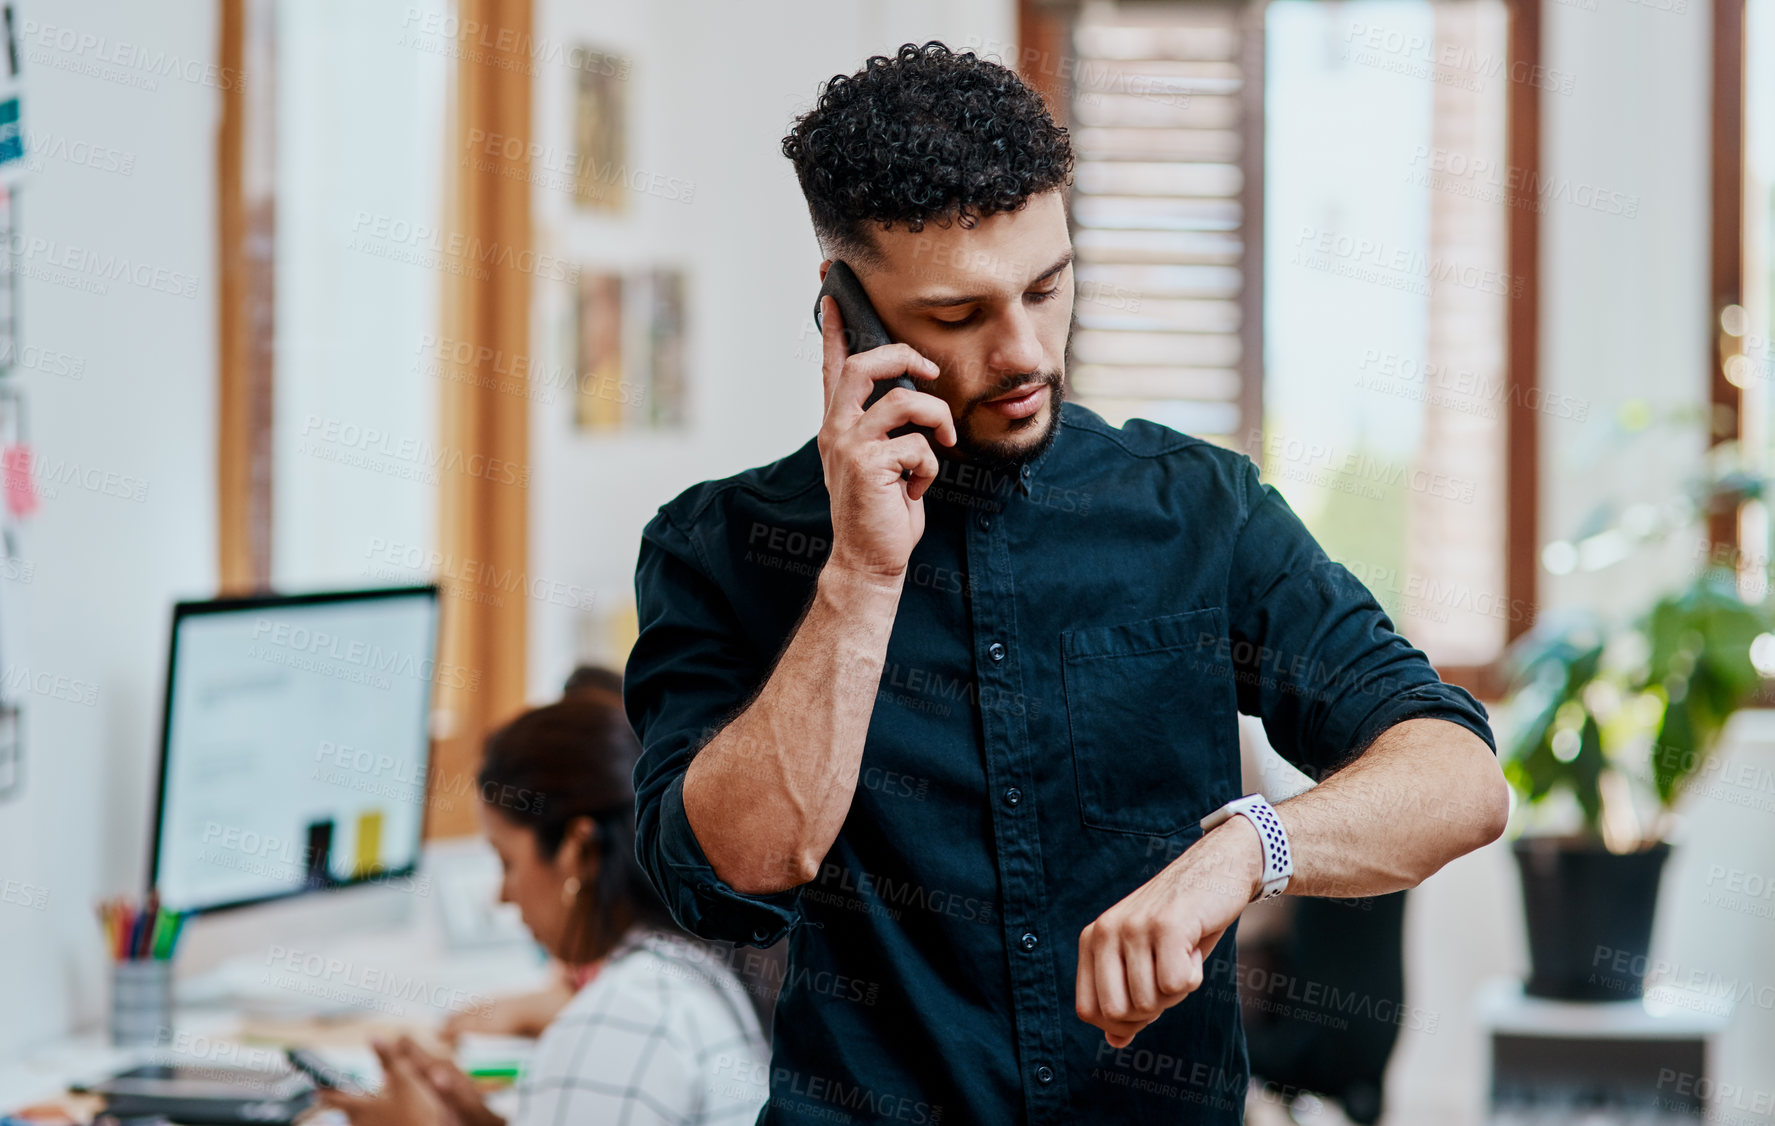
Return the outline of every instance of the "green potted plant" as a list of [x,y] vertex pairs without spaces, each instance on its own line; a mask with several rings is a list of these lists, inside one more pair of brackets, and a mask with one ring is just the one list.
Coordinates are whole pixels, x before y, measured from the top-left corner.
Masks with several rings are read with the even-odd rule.
[[1642,996],[1660,873],[1668,852],[1673,810],[1687,783],[1707,762],[1730,715],[1755,697],[1775,643],[1768,612],[1739,598],[1730,570],[1706,569],[1681,590],[1661,598],[1637,620],[1613,630],[1595,616],[1575,616],[1543,623],[1520,639],[1512,652],[1513,677],[1505,709],[1510,721],[1505,773],[1527,807],[1522,814],[1528,830],[1516,840],[1531,958],[1529,995],[1570,1000],[1623,1000]]
[[[1579,537],[1547,545],[1540,561],[1550,573],[1599,572],[1634,558],[1642,547],[1687,537],[1704,563],[1682,585],[1639,612],[1608,618],[1588,612],[1544,619],[1513,645],[1509,656],[1510,686],[1504,705],[1504,770],[1520,798],[1514,849],[1522,881],[1531,966],[1525,989],[1530,995],[1573,1000],[1632,999],[1642,995],[1659,882],[1685,786],[1704,770],[1732,713],[1763,696],[1775,672],[1775,612],[1740,597],[1737,552],[1712,552],[1709,517],[1735,516],[1747,500],[1768,501],[1770,479],[1747,461],[1735,440],[1710,444],[1703,470],[1655,498],[1640,492],[1627,505],[1603,504],[1589,515]],[[1602,463],[1614,457],[1622,470],[1648,457],[1737,432],[1732,412],[1679,406],[1660,410],[1641,399],[1620,403],[1613,426],[1577,455],[1574,469],[1604,480],[1614,470]],[[1746,587],[1759,604],[1774,573],[1765,567]]]

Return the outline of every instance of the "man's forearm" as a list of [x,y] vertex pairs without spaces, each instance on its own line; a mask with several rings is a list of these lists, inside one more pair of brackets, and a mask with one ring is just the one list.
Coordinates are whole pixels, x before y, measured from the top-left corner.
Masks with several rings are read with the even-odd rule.
[[[1307,792],[1276,807],[1289,839],[1295,871],[1287,889],[1290,894],[1352,898],[1384,894],[1416,886],[1450,861],[1496,840],[1503,833],[1509,810],[1508,791],[1495,755],[1479,737],[1454,722],[1422,717],[1400,723],[1383,732],[1361,756]],[[1256,849],[1256,834],[1249,834],[1249,849]]]
[[690,825],[716,873],[735,890],[755,895],[784,890],[812,879],[848,815],[902,585],[900,581],[855,574],[828,566],[820,573],[813,602],[755,701],[695,755],[686,773],[682,798]]
[[[1508,815],[1508,793],[1494,755],[1481,739],[1458,724],[1419,718],[1390,727],[1353,762],[1314,789],[1275,807],[1286,829],[1294,870],[1287,889],[1291,894],[1356,898],[1411,888],[1451,860],[1498,838]],[[1205,961],[1263,884],[1262,838],[1247,817],[1234,816],[1221,823],[1158,873],[1106,910],[1080,933],[1075,1009],[1081,1019],[1104,1029],[1107,1044],[1120,1049],[1166,1010],[1202,985]]]
[[[1361,756],[1310,790],[1275,807],[1287,833],[1294,871],[1286,890],[1288,894],[1358,899],[1414,887],[1452,860],[1499,838],[1509,813],[1509,794],[1495,755],[1476,735],[1457,724],[1425,718],[1406,721],[1386,730]],[[1193,871],[1226,873],[1224,877],[1257,889],[1262,868],[1261,842],[1244,818],[1235,817],[1219,826],[1182,857]]]

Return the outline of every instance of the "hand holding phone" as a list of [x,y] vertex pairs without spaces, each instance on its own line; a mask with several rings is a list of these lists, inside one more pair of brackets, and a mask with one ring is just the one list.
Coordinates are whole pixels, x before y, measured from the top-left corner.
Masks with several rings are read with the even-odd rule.
[[[937,396],[920,393],[913,373],[927,381],[937,375],[937,365],[910,347],[891,340],[854,272],[843,262],[833,261],[827,269],[815,314],[824,338],[823,376],[828,407],[818,443],[832,501],[833,547],[829,562],[879,576],[898,577],[923,530],[922,496],[938,476],[937,446],[953,446],[957,433],[947,405]],[[835,311],[837,323],[828,323],[826,311]]]
[[[823,298],[830,296],[836,303],[843,321],[847,353],[853,355],[894,344],[854,272],[843,261],[834,261],[828,269],[815,305],[815,323],[823,328]],[[909,374],[903,373],[890,378],[877,380],[863,406],[866,411],[895,387],[916,391],[918,386]],[[931,428],[909,425],[890,432],[890,437],[915,432],[931,437]]]

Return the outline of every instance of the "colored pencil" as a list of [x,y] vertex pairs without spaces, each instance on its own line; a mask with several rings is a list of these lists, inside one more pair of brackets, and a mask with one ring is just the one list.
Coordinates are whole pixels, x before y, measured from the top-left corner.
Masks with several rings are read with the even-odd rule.
[[166,909],[160,905],[157,893],[151,893],[139,906],[124,897],[114,897],[98,903],[95,910],[107,948],[115,961],[168,960],[174,955],[187,913]]
[[131,908],[131,924],[125,950],[125,960],[134,960],[137,956],[145,915],[140,910]]
[[138,959],[145,959],[151,957],[154,934],[158,924],[159,910],[158,891],[151,891],[144,909],[142,931],[135,954]]

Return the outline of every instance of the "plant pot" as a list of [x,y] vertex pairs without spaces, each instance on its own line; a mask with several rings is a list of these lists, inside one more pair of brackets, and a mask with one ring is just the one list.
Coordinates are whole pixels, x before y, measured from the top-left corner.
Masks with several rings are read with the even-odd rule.
[[1598,844],[1555,838],[1519,838],[1512,846],[1520,872],[1531,965],[1525,991],[1529,996],[1570,1001],[1635,1000],[1643,995],[1659,881],[1671,847],[1663,841],[1636,853],[1615,855]]

